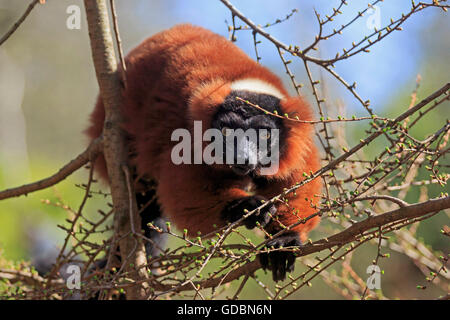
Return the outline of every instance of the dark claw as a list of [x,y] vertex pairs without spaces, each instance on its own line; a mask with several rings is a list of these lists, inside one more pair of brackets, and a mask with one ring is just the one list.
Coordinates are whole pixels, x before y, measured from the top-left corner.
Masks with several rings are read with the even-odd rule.
[[[272,275],[275,282],[285,280],[287,272],[293,272],[295,265],[295,261],[296,255],[291,251],[274,251],[267,253],[261,253],[259,256],[260,262],[264,270],[268,270],[272,271]],[[289,247],[296,247],[301,246],[301,242],[298,233],[294,232],[288,232],[280,236],[269,241],[266,245],[267,248],[275,249]]]
[[[222,213],[222,217],[225,221],[229,222],[233,222],[238,220],[245,214],[244,209],[251,211],[257,208],[262,205],[262,201],[268,201],[264,197],[255,195],[243,198],[232,201],[227,205]],[[259,213],[255,213],[245,219],[244,222],[245,226],[249,229],[253,229],[259,223],[263,227],[267,225],[271,221],[271,216],[277,212],[276,208],[272,203],[263,208]]]

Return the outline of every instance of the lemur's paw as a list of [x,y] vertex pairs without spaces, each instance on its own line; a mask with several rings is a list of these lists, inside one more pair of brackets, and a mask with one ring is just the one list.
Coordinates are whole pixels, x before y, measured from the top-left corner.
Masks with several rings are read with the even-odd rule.
[[[294,271],[296,255],[291,251],[284,251],[278,250],[265,253],[261,253],[259,256],[260,262],[264,270],[268,269],[272,271],[273,279],[275,282],[286,279],[286,273]],[[265,246],[270,249],[276,249],[290,247],[297,247],[301,246],[301,243],[298,232],[287,232],[278,237],[271,240]]]
[[[234,222],[238,220],[243,216],[249,212],[261,206],[267,199],[262,196],[255,195],[231,201],[225,208],[222,214],[223,219],[229,222]],[[272,216],[276,213],[277,209],[273,204],[268,204],[258,212],[256,212],[245,219],[244,222],[245,226],[249,229],[253,229],[259,223],[263,227],[267,225],[270,221]],[[243,210],[248,210],[247,212]]]

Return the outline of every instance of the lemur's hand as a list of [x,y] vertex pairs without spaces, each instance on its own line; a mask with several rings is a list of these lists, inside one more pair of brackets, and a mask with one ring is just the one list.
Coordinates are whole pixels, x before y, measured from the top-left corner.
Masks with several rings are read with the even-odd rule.
[[[247,209],[249,212],[259,207],[263,204],[263,201],[267,201],[267,199],[261,196],[255,195],[231,201],[225,208],[222,213],[222,217],[225,221],[229,222],[233,222],[238,220],[245,215],[244,209]],[[256,227],[257,221],[263,227],[267,225],[271,221],[271,216],[275,214],[277,210],[273,204],[270,204],[261,209],[259,213],[257,212],[246,218],[244,221],[245,226],[249,229]]]
[[[274,251],[267,253],[261,253],[259,256],[260,262],[264,270],[268,269],[272,271],[273,279],[275,281],[284,280],[286,277],[286,272],[293,272],[295,265],[295,261],[296,255],[291,251]],[[267,248],[272,249],[276,249],[290,247],[296,247],[301,246],[301,243],[298,232],[286,232],[280,236],[272,239],[266,245]]]

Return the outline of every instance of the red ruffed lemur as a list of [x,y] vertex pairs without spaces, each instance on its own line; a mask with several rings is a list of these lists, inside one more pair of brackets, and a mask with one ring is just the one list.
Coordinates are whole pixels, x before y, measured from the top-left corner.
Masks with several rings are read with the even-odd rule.
[[[202,28],[189,25],[179,25],[148,38],[128,54],[125,60],[127,85],[123,92],[124,100],[122,108],[124,119],[123,128],[126,133],[130,151],[129,161],[135,172],[138,206],[147,205],[141,212],[143,230],[147,236],[155,239],[155,233],[146,225],[150,222],[164,226],[164,219],[168,219],[180,229],[187,229],[190,235],[205,234],[241,218],[245,213],[244,209],[251,210],[304,179],[303,174],[319,169],[319,155],[313,142],[312,125],[274,117],[274,113],[306,120],[312,120],[312,112],[307,104],[299,97],[290,97],[279,78],[249,57],[235,45],[223,37]],[[261,174],[264,166],[257,156],[257,161],[248,161],[254,149],[238,150],[245,161],[217,163],[181,163],[173,160],[173,148],[179,143],[172,136],[174,131],[181,128],[195,135],[194,122],[200,120],[202,133],[211,128],[216,129],[226,137],[229,129],[254,129],[258,132],[264,132],[264,139],[269,140],[269,144],[278,146],[278,168],[269,174]],[[317,178],[287,196],[288,202],[278,201],[264,207],[258,215],[254,214],[244,220],[245,226],[251,230],[258,223],[271,234],[277,233],[283,226],[289,226],[314,213],[314,205],[321,187]],[[294,269],[295,255],[288,251],[273,251],[259,256],[263,268],[271,270],[275,281],[283,280],[288,272]],[[314,217],[305,223],[301,223],[268,242],[269,247],[299,246],[306,238],[308,232],[318,224],[320,218]],[[93,140],[101,135],[104,121],[104,107],[100,97],[91,116],[91,124],[86,133]],[[107,179],[104,157],[98,157],[95,167],[102,177]],[[155,248],[147,247],[148,254],[154,256]],[[269,135],[275,128],[279,133],[276,138]],[[148,204],[149,199],[157,197],[155,201]],[[242,145],[232,141],[236,148]]]

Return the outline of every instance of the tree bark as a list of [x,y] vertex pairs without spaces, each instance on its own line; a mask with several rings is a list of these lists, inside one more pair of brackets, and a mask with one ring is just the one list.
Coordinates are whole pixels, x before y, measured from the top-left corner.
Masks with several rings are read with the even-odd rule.
[[[115,238],[119,239],[120,250],[124,271],[128,273],[127,278],[136,281],[145,279],[147,275],[145,269],[140,267],[147,263],[144,245],[140,237],[136,237],[135,232],[140,232],[140,218],[137,214],[135,196],[133,190],[128,190],[126,178],[122,166],[127,165],[128,152],[125,141],[125,135],[120,126],[122,119],[120,107],[123,100],[121,83],[115,55],[106,0],[84,0],[87,18],[92,54],[101,96],[104,104],[105,112],[105,119],[103,131],[104,155],[106,161],[114,209],[114,226]],[[143,299],[147,297],[147,290],[148,284],[140,282],[126,291],[127,299]]]

